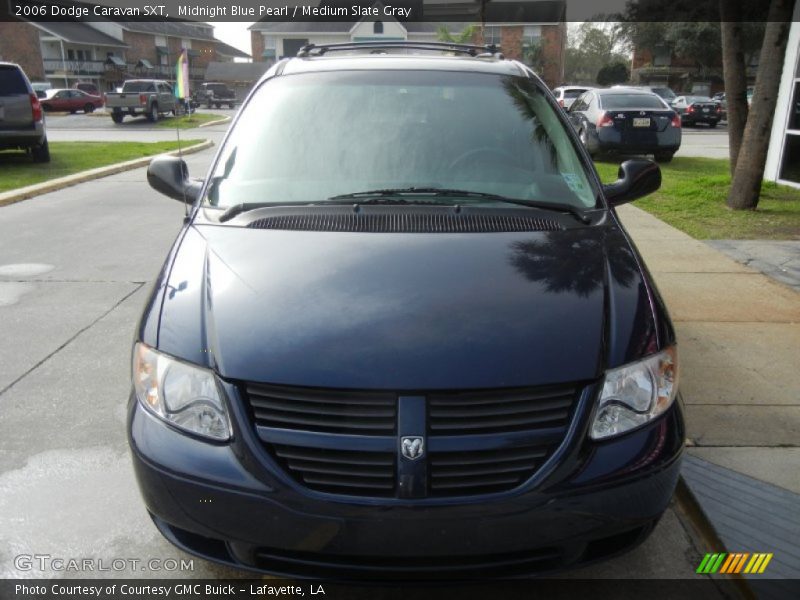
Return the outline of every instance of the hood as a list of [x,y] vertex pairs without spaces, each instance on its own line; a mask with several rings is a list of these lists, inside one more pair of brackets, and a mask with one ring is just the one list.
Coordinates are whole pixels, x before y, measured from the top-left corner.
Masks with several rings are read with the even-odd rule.
[[[620,334],[606,335],[609,322],[618,319],[608,311],[622,311],[628,321],[652,318],[640,271],[629,248],[608,258],[605,227],[583,227],[554,232],[469,234],[393,234],[287,231],[199,225],[189,227],[176,252],[164,292],[157,346],[166,353],[215,368],[223,378],[285,385],[361,389],[417,390],[512,387],[589,380],[600,376],[607,362],[609,338],[623,350],[610,353],[624,361],[635,327],[628,323]],[[617,303],[608,297],[622,282],[625,293]]]

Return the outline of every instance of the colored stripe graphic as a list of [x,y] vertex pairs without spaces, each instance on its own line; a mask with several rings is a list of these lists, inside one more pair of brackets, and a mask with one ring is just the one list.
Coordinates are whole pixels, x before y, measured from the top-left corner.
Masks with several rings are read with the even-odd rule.
[[702,560],[696,571],[699,574],[737,574],[741,573],[750,574],[762,574],[773,557],[773,553],[707,553]]

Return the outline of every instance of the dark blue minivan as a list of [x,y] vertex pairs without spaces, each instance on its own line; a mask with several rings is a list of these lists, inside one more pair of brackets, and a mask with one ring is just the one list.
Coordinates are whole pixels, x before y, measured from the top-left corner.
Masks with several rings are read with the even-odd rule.
[[344,579],[506,577],[540,574],[602,559],[630,549],[647,537],[668,505],[676,486],[684,438],[674,329],[653,281],[614,208],[658,189],[662,177],[650,160],[628,160],[614,184],[601,185],[592,161],[553,97],[531,69],[485,48],[448,44],[372,43],[307,48],[271,68],[251,92],[222,144],[206,179],[193,180],[179,157],[156,158],[147,175],[154,189],[193,206],[147,302],[135,339],[128,430],[138,484],[155,525],[169,541],[191,553],[241,568],[297,577]]

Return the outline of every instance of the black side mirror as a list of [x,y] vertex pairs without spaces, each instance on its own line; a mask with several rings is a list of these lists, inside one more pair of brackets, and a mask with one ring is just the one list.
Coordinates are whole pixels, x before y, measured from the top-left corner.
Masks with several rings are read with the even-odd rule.
[[161,156],[153,159],[150,163],[147,173],[148,182],[153,189],[169,197],[192,205],[199,197],[203,181],[189,178],[187,165],[183,159],[175,156]]
[[637,199],[652,193],[659,189],[661,184],[661,175],[660,168],[653,161],[645,159],[632,159],[622,163],[619,168],[617,181],[603,186],[603,190],[607,200],[614,207]]

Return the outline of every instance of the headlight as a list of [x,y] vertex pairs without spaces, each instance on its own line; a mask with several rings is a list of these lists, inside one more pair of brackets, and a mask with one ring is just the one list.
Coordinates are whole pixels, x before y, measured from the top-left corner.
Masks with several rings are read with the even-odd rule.
[[158,352],[141,343],[134,346],[132,379],[137,398],[146,409],[163,420],[183,430],[218,441],[228,440],[231,436],[230,422],[224,405],[220,397],[213,373],[209,370],[176,360]]
[[678,368],[676,348],[674,346],[638,362],[607,371],[589,437],[596,440],[618,435],[636,428],[650,421],[665,412],[673,402],[677,393],[678,383]]

